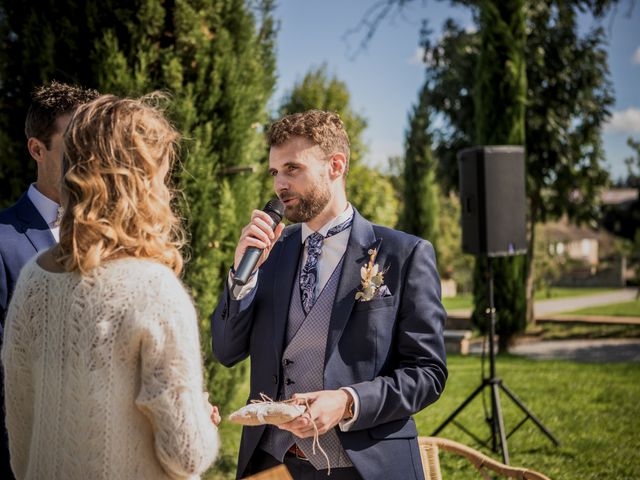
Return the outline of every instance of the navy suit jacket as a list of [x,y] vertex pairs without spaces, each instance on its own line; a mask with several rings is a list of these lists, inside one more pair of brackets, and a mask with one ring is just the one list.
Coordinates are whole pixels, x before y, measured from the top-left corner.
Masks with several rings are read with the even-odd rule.
[[[39,252],[47,249],[56,243],[49,227],[25,193],[20,198],[14,205],[0,212],[0,323],[3,327],[7,307],[21,269],[29,260]],[[0,326],[0,335],[3,330]]]
[[[6,311],[21,269],[29,260],[39,252],[45,250],[56,243],[49,227],[25,193],[20,198],[14,205],[0,212],[0,343],[2,338]],[[4,413],[0,417],[0,470],[3,478],[13,478],[10,468],[8,447],[4,423]],[[4,409],[3,386],[0,381],[0,390],[2,405]]]
[[[440,285],[433,248],[428,242],[402,232],[371,224],[356,212],[344,260],[343,268],[331,316],[325,356],[324,387],[329,390],[349,386],[355,390],[360,400],[360,414],[348,433],[337,430],[341,444],[364,479],[423,479],[423,475],[417,441],[417,431],[412,415],[438,399],[443,390],[447,376],[443,334],[445,315],[440,298]],[[251,356],[250,399],[259,399],[262,392],[275,399],[281,379],[281,365],[289,306],[302,249],[300,224],[286,228],[259,272],[257,288],[240,301],[233,300],[226,287],[212,316],[213,353],[222,364],[231,366]],[[379,250],[376,262],[385,270],[384,282],[392,295],[365,302],[355,302],[355,296],[361,285],[360,269],[369,259],[368,250],[377,246]],[[261,427],[244,427],[238,462],[238,478],[242,477],[265,429]]]

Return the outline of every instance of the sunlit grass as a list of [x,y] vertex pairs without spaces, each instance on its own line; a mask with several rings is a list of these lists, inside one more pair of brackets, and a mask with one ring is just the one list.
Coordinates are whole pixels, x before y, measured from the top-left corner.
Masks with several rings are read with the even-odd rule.
[[[556,447],[528,420],[508,441],[511,464],[535,469],[555,480],[570,479],[640,479],[640,457],[637,453],[640,446],[638,399],[640,395],[640,365],[627,363],[615,364],[581,364],[563,361],[537,361],[511,356],[500,356],[497,363],[498,374],[506,384],[561,441],[561,447]],[[476,357],[451,356],[449,360],[450,376],[445,392],[439,401],[416,416],[419,432],[428,436],[480,383],[480,360]],[[489,434],[481,399],[477,397],[457,418],[461,423],[481,438],[488,438]],[[479,478],[477,473],[450,454],[442,454],[443,478],[450,480],[458,479]],[[524,414],[503,394],[501,398],[507,432],[519,422]],[[476,447],[473,440],[455,426],[451,425],[438,435]],[[501,455],[484,451],[499,460]],[[490,407],[487,389],[486,406]]]
[[[588,364],[563,361],[537,361],[511,356],[500,356],[497,365],[498,374],[505,382],[561,441],[561,447],[556,447],[529,421],[510,438],[508,443],[512,464],[537,469],[554,480],[587,479],[605,479],[628,480],[640,478],[640,408],[640,364],[623,363],[613,364]],[[450,375],[445,392],[439,401],[416,415],[420,435],[428,435],[481,383],[480,358],[474,357],[450,356],[448,360]],[[233,467],[240,439],[240,428],[224,420],[220,430],[223,440],[223,459],[206,479],[234,479]],[[482,438],[489,436],[480,396],[458,417],[462,424]],[[450,454],[441,453],[441,461],[445,480],[479,479],[478,473]],[[501,397],[507,431],[514,427],[523,415],[504,395]],[[248,381],[239,385],[234,403],[222,409],[225,415],[244,404],[248,390]],[[476,447],[472,439],[453,426],[448,426],[440,435]],[[500,455],[490,454],[499,459]]]

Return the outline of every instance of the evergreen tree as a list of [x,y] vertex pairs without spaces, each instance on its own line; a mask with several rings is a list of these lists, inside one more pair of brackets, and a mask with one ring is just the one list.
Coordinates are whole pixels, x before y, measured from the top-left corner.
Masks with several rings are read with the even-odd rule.
[[168,113],[184,136],[180,162],[173,182],[183,193],[180,202],[190,235],[190,260],[186,266],[184,281],[190,287],[198,308],[209,383],[213,401],[226,405],[243,369],[228,370],[220,367],[211,358],[209,319],[227,274],[241,229],[261,199],[254,197],[261,180],[250,170],[256,170],[264,152],[264,140],[260,126],[267,121],[266,103],[273,91],[275,66],[274,49],[275,34],[271,0],[264,0],[252,8],[245,0],[219,0],[208,2],[193,0],[145,0],[134,2],[123,0],[89,1],[79,4],[72,0],[43,1],[37,10],[22,2],[3,0],[0,12],[0,31],[7,46],[0,55],[0,95],[2,99],[0,114],[0,154],[3,160],[2,175],[15,180],[9,191],[3,189],[2,201],[14,200],[32,178],[21,130],[31,90],[39,84],[54,79],[96,88],[100,91],[122,95],[139,95],[157,89],[167,90],[172,98]]
[[[527,74],[526,147],[529,253],[526,257],[528,318],[532,316],[534,268],[528,268],[540,243],[535,240],[534,224],[565,215],[575,222],[593,220],[597,213],[599,190],[607,183],[600,135],[612,98],[602,29],[597,28],[580,35],[576,24],[577,2],[526,2],[526,70]],[[456,152],[475,143],[474,119],[476,110],[473,100],[476,65],[479,57],[481,32],[467,32],[450,20],[445,23],[442,39],[433,46],[425,39],[428,55],[427,80],[431,86],[432,107],[446,119],[444,128],[435,131],[436,154],[439,164],[439,178],[445,190],[457,190],[458,180]],[[596,15],[603,11],[596,4],[591,12]]]
[[[525,30],[525,0],[479,1],[480,52],[474,85],[475,129],[475,143],[481,145],[525,145],[525,112],[527,89],[525,54],[526,37]],[[497,311],[496,331],[499,336],[499,349],[505,352],[514,333],[524,330],[526,323],[525,261],[523,257],[507,257],[493,259],[495,307]],[[487,259],[479,257],[476,261],[476,269],[474,275],[474,305],[473,318],[477,325],[484,325],[486,321],[487,297]]]
[[[401,226],[404,231],[428,240],[433,244],[435,251],[439,254],[439,220],[440,208],[439,189],[436,183],[436,170],[437,166],[431,150],[432,138],[429,130],[430,122],[429,90],[426,84],[420,92],[418,103],[413,109],[409,117],[409,127],[405,135],[404,182],[404,196]],[[440,256],[438,255],[438,263],[441,268]]]
[[[597,27],[580,37],[577,23],[578,11],[570,2],[530,2],[527,24],[527,75],[529,88],[526,123],[528,221],[527,298],[534,299],[535,279],[536,225],[565,215],[576,223],[592,222],[600,216],[600,192],[608,184],[608,174],[605,168],[601,136],[602,128],[609,115],[608,109],[613,103],[612,85],[608,77],[607,55],[604,47],[606,40],[603,28]],[[533,320],[533,300],[528,303],[528,319]]]
[[375,223],[393,227],[397,224],[399,206],[392,183],[387,177],[377,170],[365,165],[362,161],[368,150],[361,137],[367,125],[366,119],[353,111],[348,90],[346,84],[334,76],[330,77],[327,72],[327,67],[324,65],[308,72],[300,82],[296,83],[280,105],[279,116],[314,109],[337,112],[344,124],[350,140],[351,154],[347,179],[347,191],[349,200],[365,218]]

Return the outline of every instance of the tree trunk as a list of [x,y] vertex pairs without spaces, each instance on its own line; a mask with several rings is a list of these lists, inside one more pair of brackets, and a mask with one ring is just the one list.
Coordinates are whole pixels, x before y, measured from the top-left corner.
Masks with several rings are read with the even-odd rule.
[[530,201],[530,213],[527,224],[528,232],[528,251],[526,259],[526,291],[527,317],[527,325],[533,325],[535,322],[535,308],[534,304],[535,292],[535,249],[536,235],[535,228],[537,223],[538,211],[538,204],[535,198]]

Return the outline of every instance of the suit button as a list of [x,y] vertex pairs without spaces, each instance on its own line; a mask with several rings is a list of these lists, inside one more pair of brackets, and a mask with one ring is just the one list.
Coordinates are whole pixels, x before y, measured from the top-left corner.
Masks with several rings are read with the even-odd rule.
[[296,383],[292,380],[288,378],[285,381],[286,385],[292,385]]
[[278,376],[274,374],[272,378],[273,378],[274,385],[275,383],[277,386],[278,382]]
[[286,366],[290,366],[288,365],[295,363],[292,360],[288,359],[284,359],[283,361],[283,365]]

